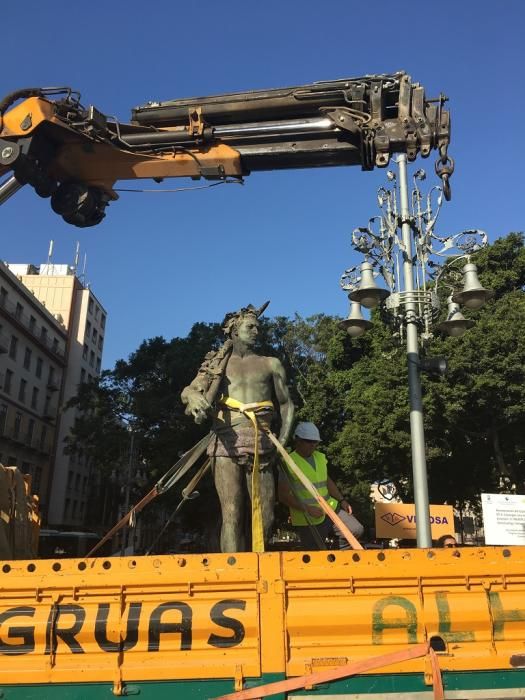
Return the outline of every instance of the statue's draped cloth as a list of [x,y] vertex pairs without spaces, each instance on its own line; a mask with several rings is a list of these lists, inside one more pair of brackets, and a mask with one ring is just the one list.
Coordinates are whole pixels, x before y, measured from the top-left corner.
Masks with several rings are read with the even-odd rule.
[[[252,468],[255,449],[255,432],[253,424],[249,418],[243,414],[232,410],[225,406],[221,405],[214,418],[212,428],[214,434],[207,449],[207,454],[212,457],[228,457],[236,459],[238,463]],[[266,429],[270,429],[275,412],[273,408],[266,408],[257,412],[257,418],[259,426],[258,435],[259,467],[262,469],[268,466],[273,460],[275,448],[266,433]]]

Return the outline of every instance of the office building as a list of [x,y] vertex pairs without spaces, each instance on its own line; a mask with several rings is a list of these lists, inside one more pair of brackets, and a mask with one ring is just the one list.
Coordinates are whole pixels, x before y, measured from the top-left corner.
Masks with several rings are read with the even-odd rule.
[[66,365],[67,332],[61,318],[45,308],[4,263],[0,262],[0,463],[9,466],[18,466],[22,472],[31,475],[33,492],[39,495],[42,507],[46,508],[49,502],[51,471],[57,436],[58,417],[60,390]]
[[91,290],[81,282],[74,267],[47,263],[37,268],[30,265],[8,265],[10,272],[14,274],[31,298],[40,304],[44,314],[61,324],[65,353],[58,392],[58,415],[54,437],[54,445],[44,512],[49,527],[82,528],[86,519],[91,471],[91,465],[85,455],[68,454],[64,440],[69,434],[77,414],[75,408],[64,409],[70,399],[78,394],[78,384],[92,380],[100,374],[106,322],[106,312]]

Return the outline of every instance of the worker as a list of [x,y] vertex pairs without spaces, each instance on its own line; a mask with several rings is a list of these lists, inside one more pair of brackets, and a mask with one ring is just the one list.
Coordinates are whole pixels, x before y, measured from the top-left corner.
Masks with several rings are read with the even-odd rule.
[[440,537],[439,538],[436,543],[436,546],[442,548],[454,548],[458,546],[457,542],[454,536],[449,534],[445,534]]
[[[301,422],[295,427],[293,450],[290,457],[334,509],[355,537],[360,537],[365,529],[352,514],[352,508],[328,473],[326,456],[317,449],[321,439],[317,426],[311,422]],[[300,538],[303,549],[327,549],[326,539],[332,535],[332,523],[319,506],[316,500],[285,465],[278,484],[278,497],[280,502],[289,507],[291,523],[295,532]],[[340,548],[350,547],[342,535],[336,530],[336,534]]]

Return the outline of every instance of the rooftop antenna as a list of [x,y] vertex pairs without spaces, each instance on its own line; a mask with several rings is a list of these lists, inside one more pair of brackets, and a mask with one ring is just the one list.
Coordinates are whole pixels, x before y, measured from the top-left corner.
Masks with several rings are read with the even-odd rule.
[[87,265],[87,253],[85,253],[84,256],[82,272],[82,274],[81,276],[83,281],[85,282],[86,269]]
[[73,266],[75,273],[77,270],[79,262],[80,247],[80,243],[78,240],[76,243],[76,247],[74,261]]
[[51,262],[52,255],[53,253],[54,242],[51,238],[49,245],[47,262],[48,266]]

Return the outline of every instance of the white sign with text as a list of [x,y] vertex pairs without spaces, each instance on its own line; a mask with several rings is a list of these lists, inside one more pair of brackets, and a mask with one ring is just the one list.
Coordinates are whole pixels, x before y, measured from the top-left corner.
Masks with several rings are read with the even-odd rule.
[[485,544],[490,545],[525,545],[525,495],[499,494],[490,494],[482,493],[481,497],[485,537]]

